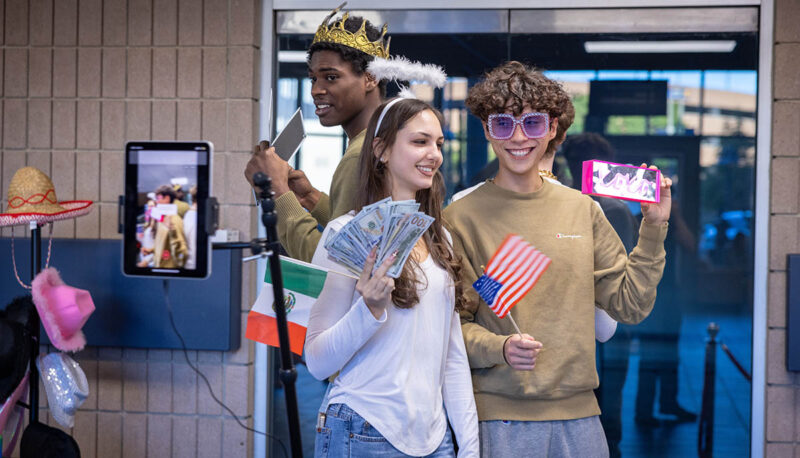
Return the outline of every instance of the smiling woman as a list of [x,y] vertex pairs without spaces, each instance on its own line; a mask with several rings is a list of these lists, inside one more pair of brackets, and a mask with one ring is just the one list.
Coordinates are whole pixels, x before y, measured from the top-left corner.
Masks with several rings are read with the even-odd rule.
[[[441,148],[444,141],[440,121],[432,110],[426,110],[419,113],[407,122],[404,128],[399,132],[394,145],[381,148],[374,153],[379,155],[379,160],[386,164],[387,172],[393,196],[398,200],[414,199],[417,190],[430,188],[435,174],[442,162]],[[380,138],[376,143],[380,146]]]
[[[395,99],[379,106],[369,121],[359,163],[361,174],[355,211],[388,197],[396,201],[414,199],[419,205],[419,210],[434,218],[395,280],[385,275],[395,255],[373,270],[376,257],[374,250],[367,258],[360,278],[323,291],[310,312],[305,350],[307,367],[314,376],[321,379],[339,373],[331,385],[317,428],[315,456],[454,456],[454,449],[447,423],[448,417],[457,438],[461,457],[478,457],[478,427],[469,369],[457,310],[463,301],[459,263],[441,219],[444,191],[443,178],[438,169],[442,162],[443,118],[439,112],[424,102],[414,99]],[[311,262],[341,272],[343,267],[329,258],[325,243],[320,243]],[[323,239],[335,232],[341,233],[356,214],[352,211],[331,221],[323,234]]]
[[[359,166],[361,171],[360,186],[361,191],[355,206],[356,211],[371,203],[390,196],[395,200],[413,199],[420,203],[420,210],[436,219],[418,245],[421,257],[412,256],[402,274],[396,281],[396,289],[393,298],[397,306],[412,306],[416,301],[416,283],[412,272],[417,262],[425,258],[430,250],[437,263],[448,270],[455,278],[459,278],[459,265],[455,263],[447,241],[445,244],[444,232],[441,222],[441,214],[444,195],[444,180],[438,169],[442,163],[443,119],[439,112],[426,103],[415,99],[395,99],[380,106],[368,126]],[[461,297],[461,284],[456,283],[456,298]]]

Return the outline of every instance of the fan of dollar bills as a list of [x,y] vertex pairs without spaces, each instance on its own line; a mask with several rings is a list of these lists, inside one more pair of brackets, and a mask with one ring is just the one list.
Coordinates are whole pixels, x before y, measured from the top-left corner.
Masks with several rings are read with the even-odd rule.
[[386,275],[396,279],[400,274],[407,259],[418,240],[432,223],[434,218],[418,211],[419,205],[415,200],[395,201],[387,198],[364,207],[355,217],[337,232],[332,230],[324,243],[329,256],[355,274],[360,275],[363,270],[366,259],[373,247],[378,247],[375,269],[391,254],[397,252],[396,258]]

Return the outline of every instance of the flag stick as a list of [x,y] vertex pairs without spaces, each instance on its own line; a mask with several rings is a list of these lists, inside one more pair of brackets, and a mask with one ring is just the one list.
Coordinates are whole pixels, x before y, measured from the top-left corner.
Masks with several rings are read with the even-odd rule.
[[522,334],[520,329],[518,326],[510,313],[509,313],[505,316],[507,316],[516,330],[517,332],[520,336],[522,339]]

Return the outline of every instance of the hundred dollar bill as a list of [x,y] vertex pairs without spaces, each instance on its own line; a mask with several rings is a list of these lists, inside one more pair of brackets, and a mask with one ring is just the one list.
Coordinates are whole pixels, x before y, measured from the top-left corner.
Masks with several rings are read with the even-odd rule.
[[374,208],[384,207],[392,202],[392,201],[391,197],[387,197],[377,202],[364,206],[361,211],[363,212],[366,211],[370,211]]
[[358,254],[363,256],[365,259],[371,248],[369,245],[369,241],[365,235],[361,233],[360,229],[356,225],[351,225],[344,228],[341,232],[353,246],[357,250]]
[[413,200],[408,200],[404,201],[398,201],[392,202],[386,206],[389,215],[402,214],[417,212],[419,208],[419,203]]
[[335,255],[329,252],[329,257],[338,263],[342,265],[348,270],[359,277],[363,271],[363,268],[359,268],[357,265],[353,264],[351,260],[346,258],[342,258]]
[[415,200],[393,201],[387,198],[366,206],[339,231],[331,231],[323,244],[330,257],[355,274],[360,274],[364,267],[366,259],[373,248],[378,247],[375,269],[392,253],[397,252],[397,257],[386,275],[396,278],[402,271],[403,267],[415,245],[433,221],[433,218],[418,211],[420,205]]
[[335,238],[337,234],[337,231],[333,229],[332,228],[329,232],[327,237],[324,242],[324,246],[327,250],[328,249]]
[[364,262],[369,253],[364,246],[363,241],[356,237],[352,228],[350,230],[341,232],[341,236],[348,246],[353,247],[351,258],[359,265],[363,267]]
[[390,253],[386,253],[392,245],[396,235],[402,232],[406,224],[406,221],[410,218],[410,214],[397,214],[392,216],[388,219],[388,223],[385,225],[378,254],[378,259],[382,261]]
[[[391,232],[390,237],[387,241],[386,245],[382,247],[383,251],[382,256],[380,256],[381,260],[387,256],[399,250],[397,244],[398,240],[403,239],[410,229],[409,226],[410,220],[415,214],[407,214],[398,220],[397,228]],[[398,257],[400,257],[404,254],[398,252]]]
[[383,249],[380,253],[385,255],[387,250],[391,245],[396,235],[402,232],[407,220],[406,215],[417,213],[420,204],[413,200],[402,201],[392,202],[388,209],[389,217],[388,227],[384,230],[383,239],[381,244]]
[[367,244],[365,247],[371,249],[380,242],[384,226],[384,215],[380,208],[376,207],[366,212],[359,213],[348,225],[354,226],[358,237]]
[[365,258],[360,252],[359,250],[352,242],[346,234],[340,232],[335,240],[331,244],[328,250],[328,254],[335,259],[349,267],[352,267],[360,273],[363,269]]
[[397,257],[392,265],[387,272],[387,276],[395,278],[399,276],[412,250],[417,242],[434,220],[433,217],[420,213],[415,213],[407,220],[407,224],[402,233],[397,236],[392,247],[387,251],[390,253],[397,251]]

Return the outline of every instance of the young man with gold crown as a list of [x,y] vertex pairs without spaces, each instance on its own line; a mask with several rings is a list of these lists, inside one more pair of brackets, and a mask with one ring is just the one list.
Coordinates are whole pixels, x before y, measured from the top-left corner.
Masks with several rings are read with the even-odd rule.
[[254,153],[243,172],[252,186],[255,172],[264,172],[271,178],[278,218],[278,236],[283,246],[291,257],[310,262],[321,236],[318,226],[326,226],[329,221],[353,209],[359,175],[358,159],[362,146],[368,121],[375,110],[383,101],[386,84],[367,71],[367,66],[377,58],[389,59],[389,40],[386,36],[387,26],[378,29],[365,19],[345,13],[340,19],[330,21],[345,4],[342,4],[326,17],[318,28],[308,52],[308,69],[313,100],[317,108],[315,112],[323,126],[342,126],[349,140],[348,147],[333,175],[330,196],[313,187],[302,171],[294,169],[277,155],[265,140],[254,147]]

